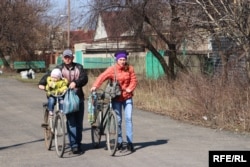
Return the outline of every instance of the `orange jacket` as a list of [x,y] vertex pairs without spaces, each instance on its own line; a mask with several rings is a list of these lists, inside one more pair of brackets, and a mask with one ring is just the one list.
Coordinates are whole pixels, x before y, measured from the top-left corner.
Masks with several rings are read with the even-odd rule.
[[[137,83],[137,79],[134,70],[135,69],[131,66],[130,65],[128,71],[125,71],[124,68],[117,64],[114,64],[116,65],[107,68],[104,72],[99,75],[93,85],[93,87],[99,88],[102,84],[102,83],[108,79],[114,80],[115,72],[115,67],[116,69],[116,79],[119,83],[121,87],[122,91],[122,93],[118,98],[114,99],[118,101],[123,101],[132,97],[133,96],[133,92],[136,87]],[[124,90],[130,90],[130,93],[129,93]]]

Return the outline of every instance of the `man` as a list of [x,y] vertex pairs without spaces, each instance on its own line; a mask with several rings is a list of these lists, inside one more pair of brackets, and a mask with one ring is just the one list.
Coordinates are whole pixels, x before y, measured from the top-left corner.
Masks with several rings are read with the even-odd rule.
[[[66,49],[63,53],[63,63],[57,66],[56,68],[59,68],[62,72],[62,76],[67,79],[69,83],[68,87],[71,89],[74,89],[79,97],[80,101],[79,111],[72,113],[66,115],[67,119],[67,127],[69,140],[71,149],[73,154],[81,154],[82,152],[81,144],[82,138],[83,123],[84,111],[84,94],[82,88],[84,86],[88,83],[88,78],[87,74],[82,65],[77,63],[73,62],[74,57],[72,52],[70,49]],[[44,89],[44,85],[46,85],[46,75],[40,80],[39,85],[39,89]]]

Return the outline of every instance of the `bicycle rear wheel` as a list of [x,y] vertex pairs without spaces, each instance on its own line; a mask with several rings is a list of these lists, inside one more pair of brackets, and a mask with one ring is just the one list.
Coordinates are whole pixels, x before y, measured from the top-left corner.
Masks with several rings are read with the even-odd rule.
[[91,134],[92,144],[94,148],[98,148],[100,144],[101,138],[101,129],[100,125],[101,127],[102,112],[98,112],[98,114],[96,118],[96,122],[92,124],[91,129]]
[[45,148],[46,146],[47,150],[50,150],[52,146],[53,136],[53,132],[52,134],[51,127],[49,125],[49,110],[48,112],[47,107],[48,106],[44,105],[44,125],[46,126],[43,126],[44,130]]
[[114,110],[110,108],[109,113],[107,120],[107,146],[111,156],[114,156],[115,152],[116,154],[118,135],[118,127],[117,116]]
[[54,116],[56,116],[55,121],[54,131],[55,135],[55,144],[56,152],[58,156],[58,157],[62,157],[64,153],[65,147],[65,137],[66,127],[64,119],[66,118],[64,118],[65,116],[60,112],[59,112]]

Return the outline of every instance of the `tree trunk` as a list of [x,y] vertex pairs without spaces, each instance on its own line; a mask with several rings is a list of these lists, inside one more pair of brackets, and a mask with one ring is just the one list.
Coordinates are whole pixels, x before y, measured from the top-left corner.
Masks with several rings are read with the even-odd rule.
[[148,48],[150,50],[160,63],[163,69],[163,70],[166,75],[168,80],[172,78],[171,77],[170,69],[167,64],[165,60],[156,49],[149,40],[148,38],[142,35],[141,34],[141,38],[146,44],[146,48]]
[[168,45],[170,52],[169,57],[169,61],[170,75],[171,79],[175,79],[175,68],[174,63],[175,65],[176,50],[176,45],[174,44],[170,44]]

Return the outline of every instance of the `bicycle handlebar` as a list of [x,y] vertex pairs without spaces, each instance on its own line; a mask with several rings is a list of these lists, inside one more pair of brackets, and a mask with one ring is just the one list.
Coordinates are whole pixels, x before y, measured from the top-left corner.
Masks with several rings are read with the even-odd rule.
[[104,89],[99,88],[93,91],[91,91],[91,95],[97,95],[98,99],[107,99],[111,100],[112,98],[113,93],[105,91]]
[[93,91],[91,91],[91,95],[93,96],[94,95],[98,95],[96,96],[100,99],[104,99],[105,97],[105,93],[109,93],[104,91],[106,90],[104,90],[99,88]]

